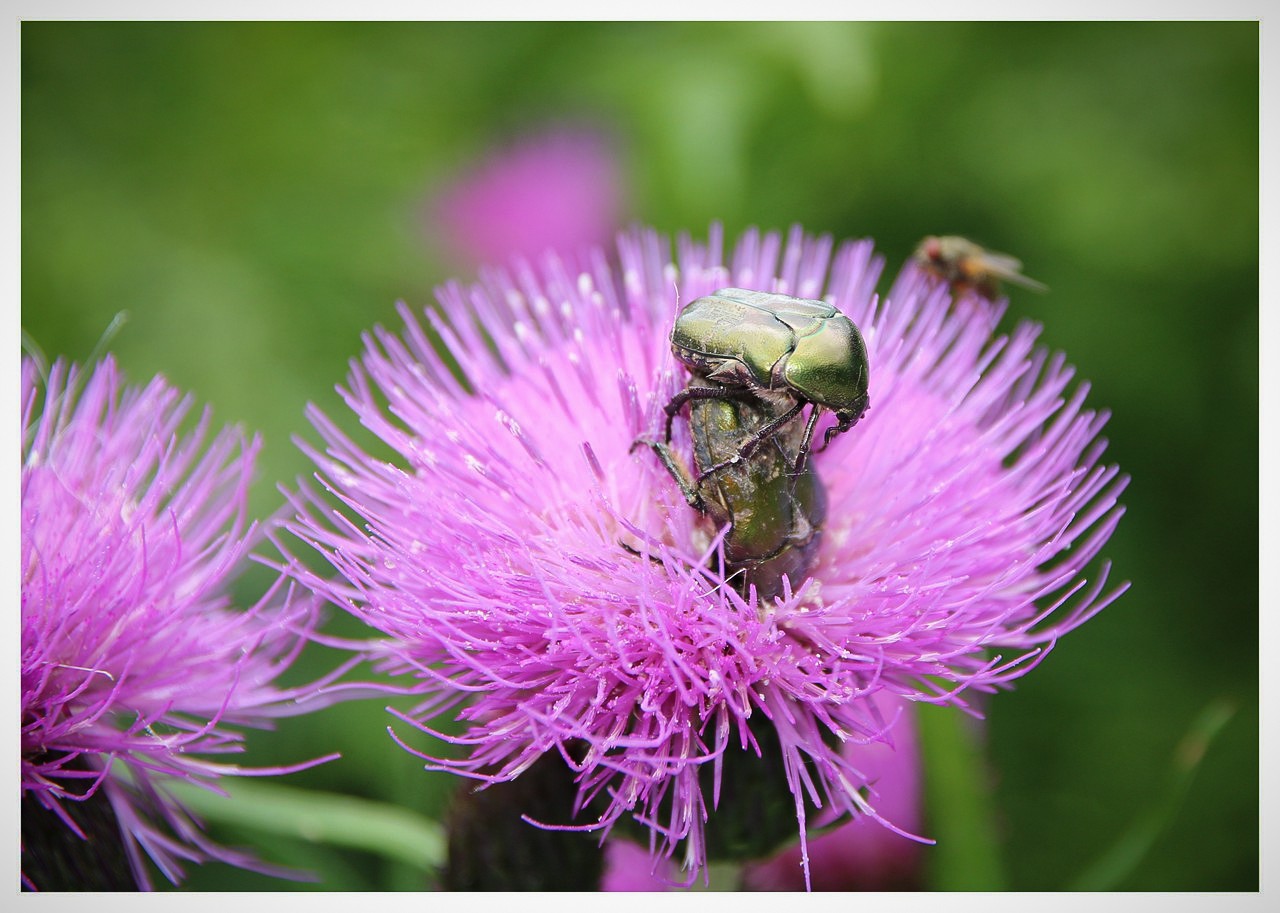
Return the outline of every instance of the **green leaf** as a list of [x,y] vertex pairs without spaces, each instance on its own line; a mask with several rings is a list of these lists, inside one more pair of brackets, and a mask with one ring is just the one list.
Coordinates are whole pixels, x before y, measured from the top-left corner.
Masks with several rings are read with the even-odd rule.
[[243,780],[231,782],[224,780],[219,783],[230,794],[225,797],[188,784],[175,784],[172,790],[178,799],[207,820],[249,827],[269,833],[364,850],[407,863],[426,872],[444,863],[445,839],[442,827],[429,819],[397,806],[348,796]]
[[1004,888],[1005,880],[993,816],[994,804],[990,790],[978,723],[953,708],[919,705],[918,720],[922,751],[927,834],[938,841],[926,854],[930,885],[937,891],[996,891]]
[[1234,715],[1237,708],[1227,699],[1218,699],[1208,705],[1196,719],[1175,750],[1172,767],[1166,776],[1166,784],[1153,804],[1139,815],[1113,846],[1084,871],[1068,889],[1076,891],[1112,891],[1117,889],[1147,855],[1159,837],[1173,821],[1192,784],[1195,775],[1210,745]]

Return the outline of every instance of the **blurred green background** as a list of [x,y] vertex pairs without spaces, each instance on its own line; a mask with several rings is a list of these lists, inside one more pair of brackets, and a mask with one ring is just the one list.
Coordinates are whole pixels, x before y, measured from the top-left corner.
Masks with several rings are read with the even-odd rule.
[[[1016,690],[992,700],[986,733],[998,864],[970,885],[939,875],[935,887],[1069,889],[1125,836],[1148,831],[1104,886],[1130,890],[1256,890],[1258,886],[1258,23],[413,23],[22,23],[22,324],[46,354],[86,358],[118,310],[131,316],[110,345],[135,383],[158,372],[266,439],[254,509],[263,516],[281,504],[274,485],[309,471],[291,436],[314,438],[301,412],[310,400],[352,425],[333,391],[371,324],[399,325],[395,300],[423,307],[440,281],[469,274],[422,230],[424,201],[494,147],[550,123],[595,123],[617,141],[631,219],[703,236],[713,219],[732,237],[749,224],[876,239],[892,274],[923,234],[956,232],[1017,255],[1049,294],[1013,290],[1009,319],[1031,318],[1092,384],[1091,405],[1112,410],[1107,457],[1132,476],[1125,517],[1105,552],[1133,590],[1059,646]],[[424,772],[385,735],[390,719],[375,700],[281,723],[278,731],[252,734],[244,764],[290,762],[340,749],[344,759],[289,778],[287,784],[389,802],[438,818],[452,780]],[[420,869],[378,854],[218,823],[216,836],[321,873],[320,889],[414,889],[424,885]],[[192,871],[188,889],[295,889],[299,886],[212,864]],[[1183,739],[1211,706],[1232,714],[1187,780]]]

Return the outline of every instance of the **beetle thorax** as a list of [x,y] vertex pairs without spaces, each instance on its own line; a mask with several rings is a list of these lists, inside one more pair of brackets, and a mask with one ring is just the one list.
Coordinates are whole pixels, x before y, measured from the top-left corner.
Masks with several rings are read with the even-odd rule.
[[780,415],[795,405],[798,398],[789,388],[782,387],[774,389],[757,387],[753,392],[758,399],[766,406],[765,411],[776,415]]

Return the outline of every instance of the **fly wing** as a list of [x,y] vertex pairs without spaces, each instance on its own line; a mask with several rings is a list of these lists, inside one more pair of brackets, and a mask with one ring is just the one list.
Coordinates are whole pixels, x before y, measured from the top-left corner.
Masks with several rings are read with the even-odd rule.
[[1001,281],[1006,281],[1013,284],[1039,291],[1047,291],[1047,286],[1035,280],[1028,278],[1021,273],[1022,265],[1020,260],[1010,255],[991,251],[984,251],[978,259],[978,268],[976,272],[986,273]]

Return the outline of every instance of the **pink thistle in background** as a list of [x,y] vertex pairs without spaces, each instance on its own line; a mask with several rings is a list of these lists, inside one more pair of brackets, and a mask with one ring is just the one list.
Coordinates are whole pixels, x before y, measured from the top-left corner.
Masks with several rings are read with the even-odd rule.
[[[217,860],[283,874],[206,839],[198,822],[168,793],[167,785],[180,780],[213,789],[220,776],[281,774],[297,768],[244,769],[212,759],[242,750],[242,735],[231,726],[265,727],[275,717],[299,713],[324,683],[285,689],[272,684],[296,659],[317,621],[317,604],[308,594],[296,598],[282,577],[258,603],[244,612],[233,609],[225,591],[257,536],[246,516],[246,496],[259,443],[230,428],[209,439],[210,415],[207,409],[192,432],[180,431],[191,404],[158,376],[143,388],[127,387],[110,357],[86,373],[59,360],[43,382],[35,361],[24,358],[22,373],[21,569],[21,784],[23,800],[24,882],[31,888],[103,887],[96,854],[117,854],[128,872],[110,887],[151,887],[143,852],[175,884],[182,875],[181,861]],[[55,848],[69,846],[87,862],[65,864]]]
[[620,175],[613,147],[603,136],[584,130],[566,130],[528,137],[501,150],[443,191],[433,203],[428,221],[441,242],[470,265],[507,263],[517,256],[532,257],[553,250],[571,253],[608,242],[618,227],[623,204]]
[[[445,286],[424,325],[402,306],[403,333],[374,328],[342,394],[364,427],[397,453],[395,462],[373,457],[315,408],[310,413],[325,449],[309,450],[323,484],[353,519],[309,486],[297,494],[291,532],[327,558],[338,576],[324,580],[294,561],[294,575],[386,636],[387,669],[415,680],[424,700],[401,718],[430,734],[435,719],[450,714],[465,725],[460,735],[440,735],[463,751],[461,758],[416,751],[432,766],[490,783],[514,780],[544,755],[559,755],[576,774],[577,798],[551,826],[574,825],[606,834],[625,817],[647,829],[656,857],[675,856],[695,875],[708,860],[709,834],[730,814],[719,796],[725,759],[755,758],[762,745],[780,757],[777,780],[793,801],[802,867],[808,873],[806,817],[821,808],[822,822],[853,814],[901,831],[881,810],[858,747],[897,742],[897,701],[925,701],[971,709],[967,693],[1002,689],[1036,665],[1061,636],[1090,618],[1124,590],[1082,576],[1118,523],[1124,478],[1100,462],[1104,416],[1089,409],[1063,358],[1035,346],[1038,328],[1025,323],[998,337],[999,303],[955,311],[945,288],[907,275],[885,300],[874,294],[882,264],[869,243],[807,237],[797,227],[786,237],[749,231],[725,257],[718,229],[705,246],[682,238],[674,261],[660,236],[643,230],[620,240],[617,268],[601,253],[484,273],[476,286]],[[667,338],[679,306],[728,285],[826,299],[861,327],[869,355],[871,408],[861,422],[811,459],[828,493],[827,519],[809,579],[793,580],[774,602],[748,601],[715,572],[717,544],[653,453],[633,442],[660,433],[663,407],[686,379]],[[456,375],[437,352],[432,333],[458,362]],[[681,420],[672,446],[690,446]]]
[[652,892],[668,890],[671,886],[670,867],[667,859],[654,860],[647,849],[629,841],[616,839],[607,841],[605,848],[604,873],[599,887],[602,892]]
[[[834,830],[809,839],[807,848],[812,890],[819,891],[876,891],[921,889],[922,845],[906,840],[870,819],[861,817],[837,826]],[[900,698],[875,697],[887,717],[886,707],[900,706],[903,714],[891,731],[892,741],[847,747],[850,754],[872,789],[871,800],[878,814],[913,833],[923,827],[922,802],[923,773],[913,710]],[[793,846],[764,861],[746,865],[743,874],[743,888],[755,891],[803,891],[806,886],[800,847]]]

